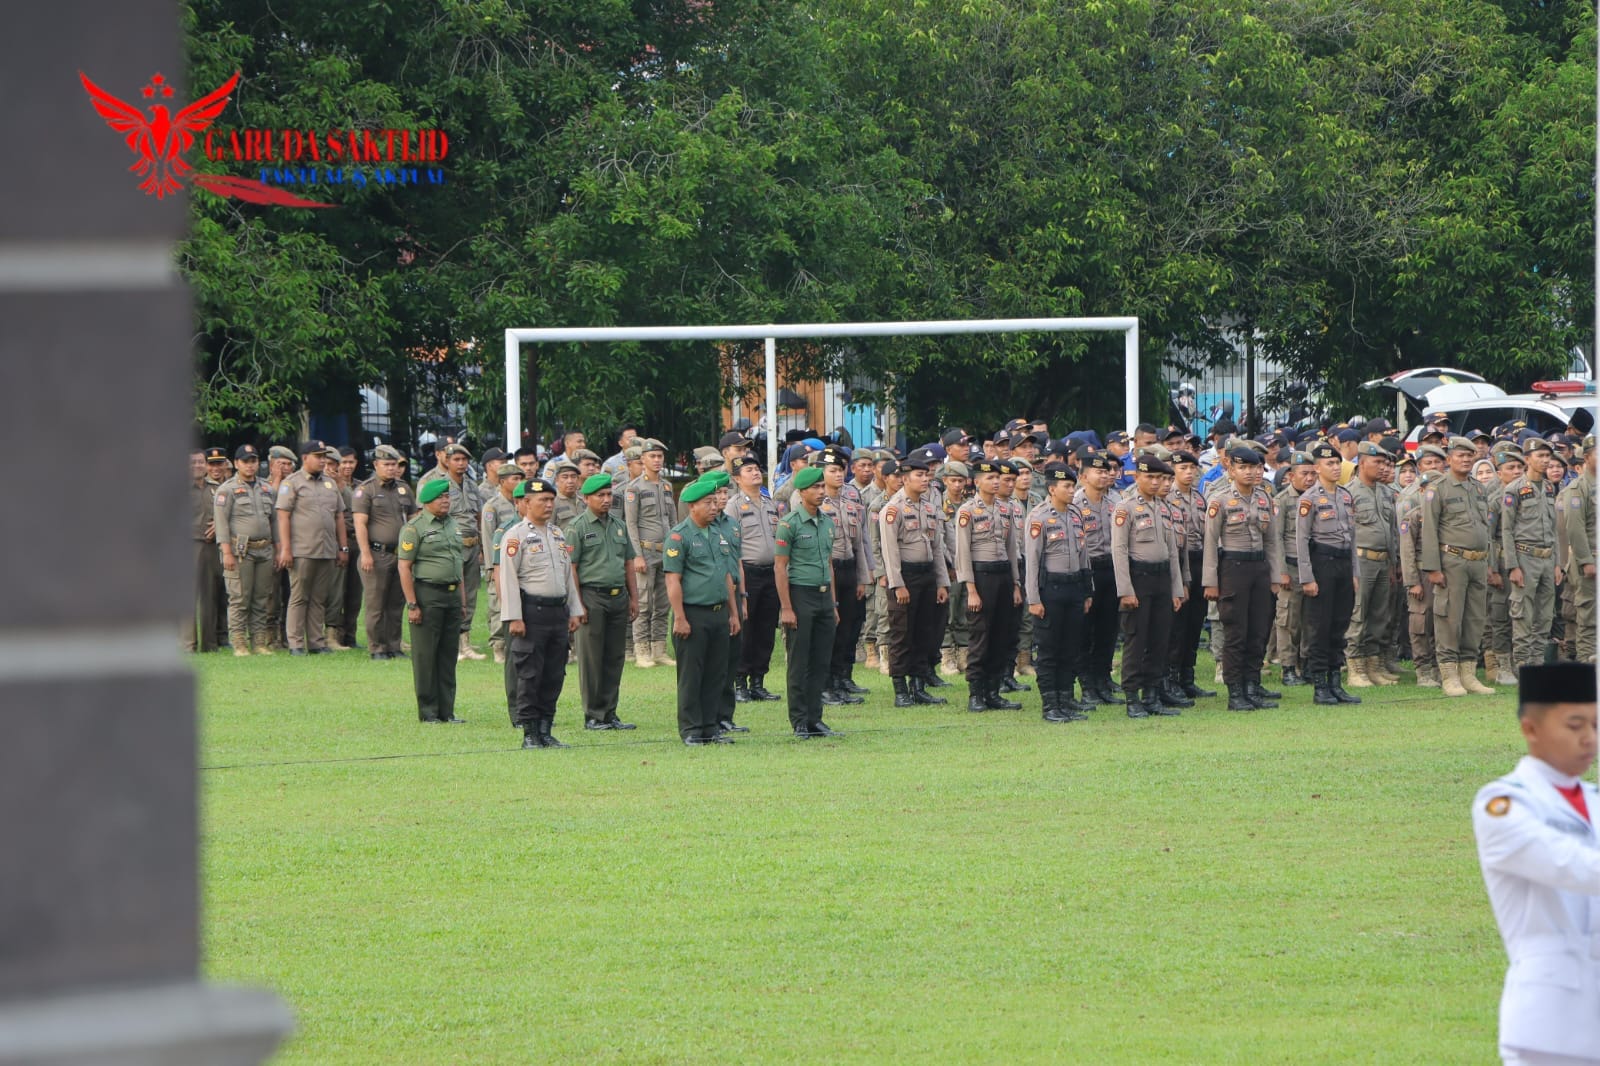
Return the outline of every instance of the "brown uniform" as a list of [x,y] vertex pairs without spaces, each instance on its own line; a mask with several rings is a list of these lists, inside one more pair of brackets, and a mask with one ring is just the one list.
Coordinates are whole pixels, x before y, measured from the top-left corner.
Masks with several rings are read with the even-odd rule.
[[273,637],[268,611],[274,579],[274,550],[276,543],[276,527],[273,497],[260,478],[247,482],[236,476],[217,488],[213,509],[215,534],[218,544],[230,544],[236,560],[234,570],[223,574],[229,596],[228,621],[231,642],[236,650],[248,650],[253,641],[257,649],[267,649]]
[[1488,501],[1484,492],[1474,480],[1447,473],[1436,483],[1424,488],[1420,514],[1419,564],[1424,573],[1443,572],[1446,584],[1434,588],[1434,620],[1437,657],[1441,669],[1456,669],[1461,661],[1475,664],[1482,638],[1487,607],[1489,543]]
[[302,468],[284,479],[276,498],[276,511],[290,515],[290,594],[286,622],[290,651],[326,651],[326,613],[334,581],[338,578],[339,528],[343,521],[344,499],[331,473],[311,476]]
[[998,686],[1008,663],[1007,655],[1019,621],[1020,608],[1013,603],[1020,589],[1018,558],[1020,524],[1008,500],[997,500],[988,505],[976,496],[958,508],[953,535],[955,543],[956,579],[978,594],[981,605],[977,612],[969,612],[970,626],[966,677],[974,694],[984,693],[991,684]]
[[1272,588],[1282,570],[1280,519],[1276,508],[1263,486],[1256,486],[1248,493],[1241,491],[1236,483],[1231,482],[1211,496],[1207,512],[1202,584],[1219,589],[1218,616],[1228,633],[1223,652],[1223,674],[1229,688],[1259,683],[1269,626],[1275,617]]
[[1172,623],[1175,616],[1174,602],[1186,593],[1177,534],[1172,524],[1169,508],[1162,499],[1133,492],[1123,498],[1112,511],[1111,549],[1117,597],[1137,597],[1137,607],[1119,608],[1124,644],[1121,678],[1124,691],[1130,694],[1154,691],[1166,674]]
[[666,591],[665,573],[662,568],[663,543],[678,519],[672,490],[663,477],[654,481],[642,476],[628,483],[624,493],[624,518],[635,554],[644,560],[646,570],[638,576],[639,611],[633,626],[634,648],[641,658],[659,653],[650,651],[652,647],[665,652],[670,606]]
[[[879,516],[880,541],[887,584],[890,649],[890,673],[896,677],[926,677],[931,671],[931,657],[937,650],[941,609],[936,599],[938,588],[948,588],[949,580],[944,563],[944,523],[930,492],[913,501],[903,489],[888,500]],[[896,589],[906,588],[910,600],[904,604],[897,602]]]
[[375,476],[356,485],[351,498],[353,514],[364,518],[372,570],[361,570],[366,616],[365,627],[370,655],[401,655],[402,631],[405,603],[398,575],[397,547],[402,529],[419,508],[410,486],[400,479],[385,481]]

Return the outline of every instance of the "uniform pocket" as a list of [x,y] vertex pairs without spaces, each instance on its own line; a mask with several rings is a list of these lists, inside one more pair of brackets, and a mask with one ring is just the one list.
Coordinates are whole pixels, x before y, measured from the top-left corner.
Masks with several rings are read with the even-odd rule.
[[1433,613],[1440,618],[1448,617],[1449,591],[1449,586],[1444,587],[1435,587],[1433,594]]
[[1530,984],[1557,987],[1576,991],[1582,987],[1582,962],[1577,956],[1566,953],[1558,954],[1533,956],[1520,959],[1512,967],[1509,976],[1512,981],[1521,984]]

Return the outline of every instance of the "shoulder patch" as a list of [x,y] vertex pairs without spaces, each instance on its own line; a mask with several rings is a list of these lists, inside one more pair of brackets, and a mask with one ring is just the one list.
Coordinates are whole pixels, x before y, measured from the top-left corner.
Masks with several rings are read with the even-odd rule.
[[1040,537],[1042,530],[1042,523],[1038,521],[1033,521],[1030,525],[1030,537],[1035,538]]
[[679,542],[683,539],[681,533],[674,532],[669,535],[669,540]]
[[402,550],[409,551],[414,549],[415,543],[411,541],[403,541],[401,545]]
[[216,497],[216,504],[225,504],[227,500],[227,494],[223,492],[219,492]]
[[502,550],[504,555],[508,558],[514,558],[518,551],[519,541],[514,539],[505,541],[504,540]]
[[636,492],[630,489],[626,491],[626,500],[634,500],[636,497]]
[[1215,517],[1220,511],[1220,502],[1213,502],[1207,510],[1208,517]]
[[884,509],[882,513],[885,522],[889,524],[894,524],[897,514],[896,507],[890,506]]
[[1490,798],[1485,805],[1485,812],[1493,817],[1503,817],[1509,812],[1512,802],[1509,796],[1501,795]]
[[1128,517],[1126,510],[1120,507],[1115,511],[1114,518],[1114,524],[1119,527],[1125,525]]
[[958,518],[958,525],[965,528],[970,522],[970,512],[964,511],[960,511]]
[[680,554],[679,549],[673,548],[668,548],[666,552],[666,556],[675,558]]
[[1311,513],[1312,505],[1310,501],[1306,500],[1302,500],[1299,506],[1298,514],[1302,517],[1306,517]]
[[355,498],[362,498],[364,495],[364,490],[360,488],[356,488],[353,494]]
[[408,490],[406,486],[403,485],[398,488],[398,493],[403,496],[408,494]]
[[1515,498],[1511,493],[1506,493],[1503,499],[1503,504],[1508,507],[1514,505]]
[[1436,497],[1436,492],[1433,488],[1429,488],[1424,491],[1424,495],[1427,500],[1432,500]]

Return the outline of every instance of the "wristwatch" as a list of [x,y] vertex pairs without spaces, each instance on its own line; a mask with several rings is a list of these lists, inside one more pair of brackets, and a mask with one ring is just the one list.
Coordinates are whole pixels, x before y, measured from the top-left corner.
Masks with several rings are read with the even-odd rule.
[[409,603],[406,605],[408,610],[415,609],[419,609],[419,604],[415,603]]

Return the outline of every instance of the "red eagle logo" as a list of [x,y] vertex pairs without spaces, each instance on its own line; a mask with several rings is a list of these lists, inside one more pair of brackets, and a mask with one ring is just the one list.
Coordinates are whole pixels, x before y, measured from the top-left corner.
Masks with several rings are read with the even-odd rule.
[[[217,195],[262,204],[299,207],[331,207],[336,205],[302,199],[281,189],[250,179],[196,173],[182,156],[193,147],[196,135],[202,133],[220,115],[241,77],[238,71],[221,87],[172,114],[165,104],[151,104],[144,112],[104,90],[80,70],[80,78],[93,106],[111,129],[124,135],[127,146],[138,158],[128,169],[142,177],[139,188],[159,199],[180,191],[187,175],[194,184]],[[162,74],[156,73],[142,92],[145,99],[170,98],[175,91]]]

